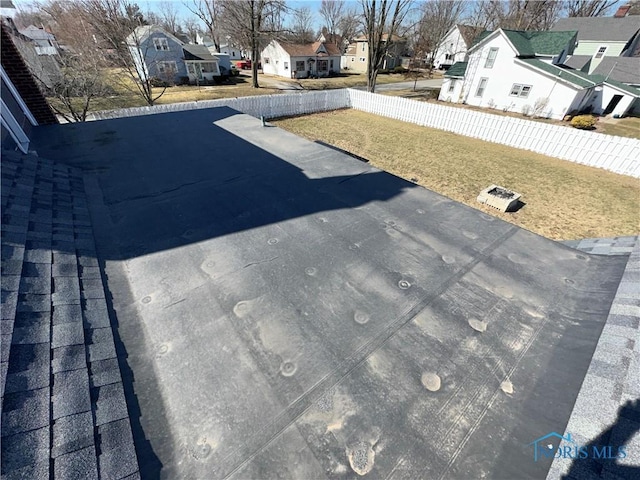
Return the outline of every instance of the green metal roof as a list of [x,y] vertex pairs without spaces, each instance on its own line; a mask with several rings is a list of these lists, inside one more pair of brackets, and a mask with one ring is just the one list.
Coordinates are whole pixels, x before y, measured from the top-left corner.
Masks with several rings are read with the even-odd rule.
[[569,44],[570,40],[577,35],[577,31],[560,31],[556,32],[544,31],[528,31],[502,30],[516,49],[519,56],[550,55],[555,55],[560,54],[565,47]]
[[456,62],[447,70],[444,76],[449,77],[464,77],[467,67],[468,62]]

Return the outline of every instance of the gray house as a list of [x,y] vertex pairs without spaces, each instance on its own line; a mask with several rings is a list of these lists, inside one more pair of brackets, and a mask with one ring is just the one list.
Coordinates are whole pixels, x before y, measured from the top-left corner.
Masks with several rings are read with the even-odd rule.
[[157,25],[137,27],[133,33],[127,37],[127,44],[134,60],[139,77],[144,80],[155,78],[168,82],[180,83],[181,78],[188,77],[187,70],[184,59],[183,42]]

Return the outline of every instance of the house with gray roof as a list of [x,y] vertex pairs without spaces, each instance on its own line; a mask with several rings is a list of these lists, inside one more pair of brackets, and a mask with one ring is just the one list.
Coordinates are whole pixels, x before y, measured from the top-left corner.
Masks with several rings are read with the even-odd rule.
[[33,42],[37,55],[58,55],[59,46],[54,35],[46,30],[42,27],[37,27],[33,25],[29,25],[27,28],[19,30],[19,33],[28,38]]
[[[573,56],[567,59],[566,65],[589,73],[598,73],[602,74],[602,70],[595,72],[600,63],[611,57],[634,58],[640,58],[640,17],[632,15],[617,17],[576,17],[559,19],[557,23],[552,27],[551,31],[557,31],[574,30],[578,32],[577,40]],[[622,82],[625,75],[621,72],[611,72],[612,78]],[[626,65],[634,64],[640,66],[636,61],[627,61]],[[640,76],[640,70],[636,70],[636,77]],[[640,80],[633,83],[639,84]]]
[[[600,435],[631,452],[640,452],[636,432],[640,408],[627,408],[627,399],[640,397],[637,299],[640,258],[635,237],[579,243],[588,253],[535,234],[366,164],[329,146],[310,141],[227,107],[194,109],[63,125],[41,111],[18,63],[8,37],[2,36],[2,53],[2,108],[1,177],[0,459],[2,479],[230,479],[437,478],[545,478],[554,459],[531,448],[550,433],[588,443]],[[634,478],[613,462],[584,462],[571,478]]]
[[439,97],[442,101],[456,102],[549,118],[562,119],[566,114],[580,111],[623,116],[639,107],[640,90],[603,76],[593,76],[565,67],[564,63],[574,53],[577,36],[577,31],[528,32],[500,29],[486,35],[470,48],[468,62],[453,65],[445,76]]
[[590,74],[601,75],[613,80],[633,86],[640,86],[640,18],[636,15],[628,16],[600,17],[579,17],[560,19],[552,29],[552,31],[571,29],[579,31],[574,54],[568,57],[564,63],[568,67]]
[[211,83],[229,75],[231,68],[228,55],[222,54],[213,54],[207,46],[199,44],[187,44],[158,25],[139,26],[127,38],[127,43],[141,80],[154,79],[168,83],[182,83],[186,81],[190,83]]

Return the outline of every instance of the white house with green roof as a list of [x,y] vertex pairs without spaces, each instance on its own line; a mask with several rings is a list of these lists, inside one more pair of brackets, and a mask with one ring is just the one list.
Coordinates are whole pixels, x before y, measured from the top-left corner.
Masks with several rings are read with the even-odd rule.
[[623,116],[637,107],[640,90],[599,76],[593,76],[561,66],[567,57],[573,53],[577,35],[577,31],[551,32],[530,32],[499,29],[486,36],[470,48],[468,63],[454,64],[445,75],[439,100],[557,119],[561,119],[570,112],[589,111],[598,114],[611,114]]

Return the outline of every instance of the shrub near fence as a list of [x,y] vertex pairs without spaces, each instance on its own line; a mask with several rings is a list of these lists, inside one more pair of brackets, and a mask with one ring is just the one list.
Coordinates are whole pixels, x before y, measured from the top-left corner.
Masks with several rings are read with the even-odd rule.
[[397,97],[386,96],[350,89],[351,107],[358,110],[488,141],[535,152],[573,162],[605,169],[613,172],[640,178],[640,140],[636,139],[619,137],[527,120],[423,102]]
[[617,173],[640,178],[640,140],[614,136],[527,120],[395,97],[381,95],[353,89],[340,89],[298,93],[231,98],[97,112],[90,115],[90,120],[96,120],[226,106],[258,118],[262,116],[267,119],[349,108],[484,140],[534,152],[557,158],[604,169]]

